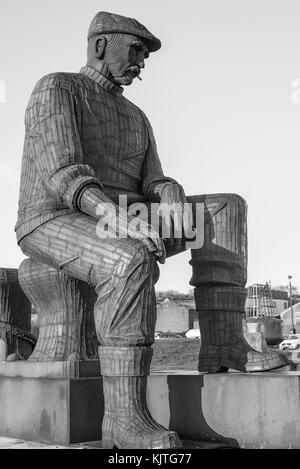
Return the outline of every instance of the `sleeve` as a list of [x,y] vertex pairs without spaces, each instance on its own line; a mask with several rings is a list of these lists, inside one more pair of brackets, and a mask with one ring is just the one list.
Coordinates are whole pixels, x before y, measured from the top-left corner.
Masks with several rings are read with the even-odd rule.
[[158,154],[155,139],[151,125],[147,117],[143,114],[145,122],[148,135],[148,145],[143,165],[142,172],[142,189],[143,193],[149,200],[153,200],[155,198],[154,193],[155,186],[161,183],[176,182],[174,179],[164,176],[160,160]]
[[102,189],[102,184],[95,176],[94,170],[90,166],[82,163],[84,161],[77,119],[80,114],[76,98],[67,87],[61,87],[54,79],[43,80],[42,85],[36,87],[26,112],[25,120],[26,130],[30,138],[33,157],[36,162],[37,171],[44,185],[52,197],[64,203],[74,210],[79,210],[77,203],[78,194],[82,191],[85,186],[92,184]]

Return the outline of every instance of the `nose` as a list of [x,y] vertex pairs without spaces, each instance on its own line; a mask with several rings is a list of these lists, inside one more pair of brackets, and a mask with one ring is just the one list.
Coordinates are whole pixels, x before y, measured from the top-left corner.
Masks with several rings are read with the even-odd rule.
[[136,57],[136,60],[137,64],[140,68],[141,69],[145,68],[145,52],[143,51],[139,51],[139,52]]

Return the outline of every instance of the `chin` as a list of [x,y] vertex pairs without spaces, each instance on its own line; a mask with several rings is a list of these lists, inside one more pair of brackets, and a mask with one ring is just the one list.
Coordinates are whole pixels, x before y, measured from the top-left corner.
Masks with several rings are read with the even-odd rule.
[[123,86],[128,86],[132,84],[135,77],[132,73],[126,73],[125,75],[117,77],[115,77],[115,81],[119,84]]
[[133,80],[133,78],[129,77],[121,77],[123,78],[119,78],[116,80],[118,84],[122,85],[123,86],[128,86],[132,84]]

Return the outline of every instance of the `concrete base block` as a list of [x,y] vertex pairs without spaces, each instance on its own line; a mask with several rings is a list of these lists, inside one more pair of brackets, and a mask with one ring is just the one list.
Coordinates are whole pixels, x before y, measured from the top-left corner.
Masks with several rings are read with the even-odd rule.
[[[300,372],[281,371],[258,373],[238,373],[210,374],[178,371],[180,372],[153,373],[148,380],[148,405],[153,417],[164,426],[178,432],[182,439],[222,444],[230,447],[253,448],[300,448]],[[0,436],[62,445],[101,440],[101,427],[104,409],[104,405],[99,361],[72,362],[32,363],[28,362],[0,363]]]
[[104,406],[99,361],[89,362],[46,362],[42,363],[26,362],[0,363],[0,435],[26,440],[65,445],[86,441],[101,439],[101,424],[104,410]]
[[277,371],[260,373],[239,373],[235,372],[221,374],[177,373],[159,376],[159,374],[151,376],[148,386],[148,404],[153,416],[164,425],[169,424],[170,428],[176,430],[181,437],[203,441],[225,443],[230,447],[251,448],[264,448],[275,449],[300,448],[300,373],[295,371]]

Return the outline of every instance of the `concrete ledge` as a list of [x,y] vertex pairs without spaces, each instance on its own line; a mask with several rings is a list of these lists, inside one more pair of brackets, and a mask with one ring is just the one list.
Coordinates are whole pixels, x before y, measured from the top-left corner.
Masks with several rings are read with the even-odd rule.
[[[244,373],[206,374],[195,372],[174,372],[164,373],[152,373],[148,380],[148,405],[153,416],[159,423],[178,432],[182,439],[224,444],[231,447],[252,448],[300,448],[300,372],[281,371],[258,373]],[[68,363],[59,362],[48,364],[48,377],[43,363],[17,362],[0,364],[0,436],[63,445],[100,440],[104,407],[101,375],[83,376],[89,370],[83,365],[73,367]]]
[[62,378],[98,377],[101,375],[100,366],[100,360],[90,360],[88,361],[64,361],[42,362],[17,361],[13,362],[0,362],[0,377],[41,378],[53,379]]
[[192,374],[152,375],[148,385],[148,403],[153,416],[164,425],[168,424],[183,437],[203,441],[226,443],[230,446],[245,448],[300,448],[300,388],[299,384],[300,372],[277,371],[273,372],[256,373]]

